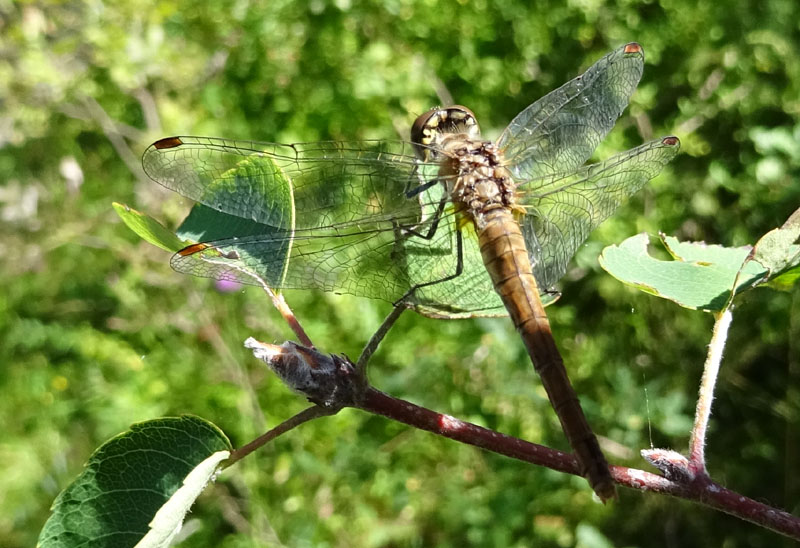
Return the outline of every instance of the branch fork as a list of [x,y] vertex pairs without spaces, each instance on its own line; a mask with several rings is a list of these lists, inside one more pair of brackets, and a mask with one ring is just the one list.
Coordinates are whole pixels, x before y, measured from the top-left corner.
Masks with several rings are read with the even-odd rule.
[[[348,406],[383,416],[432,433],[526,462],[581,477],[579,462],[573,455],[487,429],[388,395],[369,385],[365,366],[383,337],[402,312],[401,308],[394,309],[367,345],[357,363],[353,363],[347,356],[323,353],[315,348],[282,298],[269,291],[282,314],[304,345],[288,341],[281,345],[263,343],[249,337],[244,344],[293,390],[306,397],[314,406],[310,407],[232,453],[228,466],[275,438],[309,420],[334,414]],[[613,483],[634,489],[665,494],[702,504],[800,541],[800,518],[734,492],[713,481],[707,473],[704,457],[704,447],[714,390],[727,334],[732,318],[729,307],[717,314],[702,378],[688,458],[670,449],[652,449],[641,451],[642,456],[662,474],[620,466],[610,466]]]

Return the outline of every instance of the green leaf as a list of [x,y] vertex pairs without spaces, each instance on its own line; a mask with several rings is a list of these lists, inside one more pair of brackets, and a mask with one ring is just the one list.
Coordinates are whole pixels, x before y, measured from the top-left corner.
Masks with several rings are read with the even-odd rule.
[[[219,273],[237,265],[245,272],[255,273],[272,286],[280,286],[287,270],[291,243],[286,234],[294,227],[294,199],[292,182],[271,158],[254,156],[245,159],[223,174],[205,189],[202,202],[212,204],[225,204],[229,211],[234,209],[231,203],[235,203],[239,211],[237,215],[226,213],[198,202],[176,232],[178,237],[195,242],[219,242],[220,248],[210,248],[184,257],[198,265],[196,271],[205,272],[214,277],[220,276],[213,274],[215,267]],[[183,271],[196,269],[183,266]],[[208,264],[200,266],[203,261]]]
[[93,454],[81,475],[56,498],[52,508],[52,514],[41,531],[38,544],[42,548],[64,548],[78,546],[106,547],[147,546],[167,546],[170,539],[179,531],[183,516],[215,472],[219,463],[228,457],[231,446],[227,438],[215,425],[198,417],[186,416],[159,419],[139,423],[105,443]]
[[277,228],[237,216],[218,211],[202,204],[195,204],[190,213],[176,231],[177,236],[185,240],[196,242],[205,242],[233,238],[242,238],[250,236],[276,234],[280,232]]
[[292,182],[279,165],[270,157],[255,154],[244,158],[231,168],[220,174],[204,187],[201,195],[192,195],[198,202],[177,231],[180,237],[196,242],[208,242],[216,240],[236,238],[290,231],[294,228],[294,198]]
[[224,210],[244,219],[251,219],[260,224],[289,230],[293,228],[295,216],[294,189],[292,182],[277,162],[268,156],[254,154],[245,158],[220,175],[203,189],[201,202],[212,206],[219,204],[218,210]]
[[145,214],[133,209],[126,205],[114,202],[112,205],[119,216],[130,229],[146,241],[163,249],[174,253],[186,246],[187,244],[153,218]]
[[[604,249],[599,259],[601,266],[613,276],[623,282],[651,294],[669,299],[686,308],[715,312],[724,309],[729,299],[731,290],[736,283],[736,293],[749,288],[764,277],[765,269],[757,263],[746,260],[750,252],[750,247],[730,248],[698,242],[680,242],[675,238],[661,235],[661,241],[674,260],[666,261],[654,258],[648,252],[649,236],[643,233],[629,238],[617,246],[610,246]],[[740,270],[741,274],[736,282]]]
[[182,272],[201,273],[205,276],[229,279],[234,268],[248,274],[241,279],[238,275],[232,278],[250,284],[249,275],[256,274],[270,286],[277,287],[281,285],[286,274],[292,240],[287,237],[286,231],[250,220],[221,212],[201,204],[196,204],[177,232],[180,237],[214,244],[195,253],[183,256],[182,261],[192,261],[175,268]]
[[775,290],[789,291],[794,285],[800,277],[800,266],[787,270],[787,271],[770,280],[767,285]]
[[[758,261],[768,272],[765,282],[775,279],[775,283],[769,286],[781,289],[785,289],[792,285],[798,276],[797,267],[800,262],[800,245],[795,244],[800,236],[800,210],[798,208],[780,228],[774,229],[763,236],[756,244],[748,260]],[[781,277],[779,281],[775,278]]]
[[226,450],[214,453],[194,468],[185,478],[182,485],[158,511],[150,523],[150,530],[136,546],[136,548],[164,548],[168,547],[181,528],[184,518],[196,499],[217,473],[220,463],[228,459],[230,452]]

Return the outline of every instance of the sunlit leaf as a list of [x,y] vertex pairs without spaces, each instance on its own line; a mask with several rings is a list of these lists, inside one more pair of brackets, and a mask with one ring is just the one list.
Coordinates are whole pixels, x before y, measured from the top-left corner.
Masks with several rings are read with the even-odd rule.
[[[776,281],[771,286],[777,288],[785,288],[791,285],[797,277],[797,267],[800,262],[800,246],[796,243],[800,237],[800,209],[797,209],[782,226],[771,231],[764,235],[756,244],[751,255],[750,260],[756,261],[768,270],[766,281]],[[780,277],[780,281],[774,279]]]
[[114,202],[112,205],[119,216],[132,231],[148,242],[170,252],[176,252],[187,245],[185,242],[154,219],[148,215],[133,209],[126,205]]
[[226,458],[231,446],[226,436],[213,424],[198,417],[184,416],[175,418],[165,418],[139,423],[105,443],[93,454],[81,475],[55,499],[51,516],[40,533],[39,546],[43,548],[64,548],[82,546],[118,548],[136,545],[147,536],[147,542],[141,546],[164,546],[179,529],[184,515],[216,470],[217,464]]
[[669,299],[684,307],[712,312],[722,310],[728,301],[738,273],[742,270],[736,286],[737,293],[747,288],[764,276],[765,269],[756,263],[745,261],[751,248],[729,248],[697,242],[680,242],[676,239],[662,235],[661,241],[674,259],[670,261],[659,260],[648,253],[649,236],[643,233],[629,238],[620,244],[605,248],[600,257],[600,265],[613,276],[623,282],[651,294]]

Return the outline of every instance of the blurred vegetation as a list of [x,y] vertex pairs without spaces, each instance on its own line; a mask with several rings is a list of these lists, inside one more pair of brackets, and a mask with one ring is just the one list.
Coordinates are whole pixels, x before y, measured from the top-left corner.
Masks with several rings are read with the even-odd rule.
[[[563,299],[548,310],[591,425],[603,436],[610,461],[645,468],[637,450],[652,445],[685,450],[712,317],[628,289],[600,271],[596,258],[603,246],[644,230],[728,245],[745,245],[782,222],[800,203],[800,5],[794,0],[731,3],[702,0],[629,0],[456,2],[427,0],[274,2],[177,0],[108,3],[0,1],[0,369],[3,475],[0,502],[0,546],[32,546],[55,495],[77,475],[95,447],[136,420],[194,412],[216,423],[239,445],[305,406],[242,349],[247,335],[279,342],[292,336],[258,289],[223,294],[208,280],[186,278],[169,270],[167,254],[138,240],[118,219],[110,202],[122,201],[176,225],[190,205],[145,179],[138,163],[143,148],[158,137],[182,133],[287,142],[322,139],[392,138],[405,133],[415,115],[451,98],[476,112],[487,137],[494,137],[517,112],[618,45],[634,39],[644,45],[647,63],[639,91],[597,156],[609,155],[659,135],[678,134],[683,154],[581,249],[563,284]],[[700,546],[780,546],[780,537],[722,514],[671,499],[626,490],[607,508],[593,502],[587,482],[483,452],[350,410],[296,430],[230,471],[198,502],[187,524],[185,546]],[[800,374],[798,293],[750,292],[737,308],[717,393],[707,451],[711,475],[742,493],[800,513]],[[371,375],[375,386],[399,396],[532,441],[567,448],[557,421],[508,320],[435,321],[407,314],[374,359]],[[292,292],[286,296],[319,348],[354,356],[390,308],[387,303],[312,292]]]

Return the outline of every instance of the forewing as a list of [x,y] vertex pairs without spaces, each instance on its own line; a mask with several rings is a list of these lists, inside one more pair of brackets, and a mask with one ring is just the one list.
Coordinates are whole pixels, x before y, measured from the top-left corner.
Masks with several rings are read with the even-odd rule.
[[163,138],[147,148],[143,156],[143,169],[152,179],[166,187],[220,212],[258,223],[284,229],[322,227],[346,224],[366,219],[381,220],[418,217],[419,204],[406,198],[406,192],[420,183],[420,174],[435,173],[436,166],[422,164],[415,160],[411,144],[400,141],[323,142],[290,145],[200,137],[182,137]]
[[[503,310],[483,267],[473,230],[466,229],[463,274],[451,282],[435,283],[457,272],[456,219],[452,205],[447,204],[443,184],[426,185],[424,191],[412,192],[415,187],[438,179],[438,165],[421,163],[406,154],[410,144],[392,141],[319,143],[287,145],[180,136],[159,141],[146,150],[143,161],[147,173],[156,181],[202,204],[195,208],[179,230],[185,238],[202,241],[175,254],[170,262],[176,270],[195,275],[252,284],[258,283],[254,274],[273,288],[310,288],[394,301],[403,298],[423,314],[438,316],[491,315]],[[431,229],[438,215],[436,230]]]
[[518,180],[533,179],[558,173],[567,173],[583,165],[603,138],[607,135],[626,106],[639,81],[643,70],[644,54],[640,44],[629,43],[608,54],[594,64],[584,73],[530,105],[516,116],[498,139],[498,146],[504,153],[510,170]]
[[657,175],[661,170],[678,152],[680,143],[676,137],[666,137],[645,144],[615,156],[604,162],[590,165],[568,175],[554,175],[535,181],[531,181],[520,186],[521,195],[520,202],[526,209],[526,214],[522,221],[522,229],[531,257],[537,282],[543,290],[550,289],[563,275],[572,256],[593,230],[606,219],[631,195],[636,192],[649,180]]
[[[414,278],[399,263],[403,234],[426,230],[432,208],[438,206],[443,194],[439,184],[420,194],[410,191],[428,180],[435,180],[438,165],[421,163],[405,153],[411,150],[408,143],[388,141],[330,142],[289,145],[191,137],[175,137],[160,140],[145,151],[142,163],[149,176],[161,184],[199,202],[179,230],[181,237],[203,243],[191,246],[172,257],[172,265],[177,270],[199,276],[256,284],[253,273],[275,288],[315,288],[394,300],[402,296]],[[437,246],[445,240],[431,238],[423,243],[429,254],[442,255]]]

